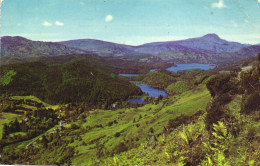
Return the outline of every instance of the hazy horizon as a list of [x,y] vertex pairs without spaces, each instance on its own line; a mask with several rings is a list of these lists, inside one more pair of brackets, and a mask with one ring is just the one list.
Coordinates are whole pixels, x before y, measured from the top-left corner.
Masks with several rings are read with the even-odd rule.
[[[165,41],[167,40],[157,41],[151,41],[146,43],[136,44],[128,44],[116,42],[105,40],[100,39],[88,38],[71,39],[67,40],[56,40],[58,41],[52,40],[54,41],[50,40],[35,40],[22,36],[18,36],[21,37],[34,41],[51,42],[62,42],[76,40],[95,40],[107,42],[119,44],[133,46],[139,46],[145,44],[154,43],[161,42],[178,41],[189,39],[196,38],[204,37],[202,36],[208,35],[208,34],[204,34],[206,35],[192,37],[190,38],[185,38],[177,40],[171,40]],[[217,35],[221,38],[219,39],[227,40],[225,41],[232,42],[238,42],[236,41],[230,41],[223,38],[217,34],[215,35]],[[260,44],[260,43],[251,44],[247,43],[242,43],[240,44],[244,44],[255,45]],[[18,37],[17,35],[12,36],[8,35],[11,37]],[[210,34],[214,34],[212,33],[208,33]],[[3,36],[1,37],[5,37],[7,36]]]
[[140,45],[146,43],[165,41],[173,41],[204,36],[204,35],[214,33],[224,40],[237,42],[247,44],[259,44],[260,42],[260,8],[259,3],[255,0],[246,1],[244,0],[213,0],[209,1],[205,0],[187,1],[167,0],[163,1],[155,0],[119,0],[121,1],[111,0],[102,1],[100,0],[80,0],[76,1],[70,0],[37,0],[33,1],[29,0],[5,0],[1,6],[1,36],[21,36],[31,40],[44,41],[63,41],[79,39],[94,39],[129,45]]

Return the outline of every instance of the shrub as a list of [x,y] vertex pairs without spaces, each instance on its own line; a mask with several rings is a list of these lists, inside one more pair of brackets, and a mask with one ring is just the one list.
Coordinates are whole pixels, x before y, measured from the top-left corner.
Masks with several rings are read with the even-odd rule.
[[246,138],[250,143],[253,139],[254,141],[254,139],[256,136],[256,132],[255,128],[251,128],[251,130],[250,128],[247,134]]
[[117,137],[119,137],[121,135],[120,132],[116,132],[114,136]]
[[173,128],[175,128],[179,126],[184,123],[185,123],[186,119],[190,118],[189,117],[189,116],[182,114],[180,116],[174,119],[169,119],[167,126],[168,129]]
[[115,153],[119,153],[124,152],[128,150],[128,148],[125,144],[121,142],[121,143],[118,144],[115,149]]
[[260,109],[260,105],[259,100],[260,102],[260,96],[258,92],[253,92],[253,93],[249,95],[245,95],[243,96],[243,100],[241,106],[242,104],[241,108],[241,112],[247,114],[248,114],[254,111],[258,111]]
[[194,86],[194,85],[191,81],[187,80],[188,81],[179,81],[171,84],[166,88],[166,92],[171,95],[180,94],[193,88]]
[[211,94],[212,97],[215,97],[217,95],[229,92],[230,91],[237,90],[237,84],[235,82],[231,81],[231,77],[232,78],[237,75],[233,74],[220,74],[222,75],[217,75],[217,76],[212,78],[212,79],[208,81],[206,85]]
[[113,125],[113,121],[112,121],[108,123],[108,126],[112,126]]
[[71,129],[79,129],[79,126],[75,125],[77,124],[72,124],[71,127]]
[[168,129],[172,128],[176,128],[181,125],[184,124],[185,124],[185,125],[190,123],[194,120],[198,118],[199,116],[203,114],[203,111],[200,110],[198,111],[194,114],[191,116],[189,116],[182,114],[178,117],[174,119],[169,119],[167,126]]
[[213,123],[217,123],[223,116],[224,115],[223,106],[216,102],[215,102],[209,110],[207,110],[207,114],[205,120],[205,124],[207,129],[210,130],[212,126]]
[[152,133],[154,133],[154,129],[152,127],[148,130]]

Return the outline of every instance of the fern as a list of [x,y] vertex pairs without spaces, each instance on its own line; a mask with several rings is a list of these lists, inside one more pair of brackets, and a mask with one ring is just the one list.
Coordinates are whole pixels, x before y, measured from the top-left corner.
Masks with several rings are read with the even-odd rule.
[[195,125],[188,125],[186,128],[185,125],[183,125],[183,130],[184,131],[180,132],[179,133],[180,138],[184,140],[187,145],[189,145],[193,142],[197,140],[198,136],[199,135],[194,133],[197,133],[197,128],[196,130]]
[[218,124],[213,124],[213,130],[215,130],[215,132],[211,133],[218,139],[225,139],[227,136],[227,129],[224,124],[223,122],[219,121]]
[[114,164],[116,166],[118,166],[118,159],[115,155],[113,158]]
[[[208,157],[207,156],[207,161],[204,161],[204,165],[208,165],[209,166],[213,165],[222,166],[228,166],[231,164],[227,160],[224,152],[229,148],[230,143],[232,140],[232,135],[228,133],[228,131],[224,123],[219,121],[218,124],[213,124],[213,129],[214,131],[212,133],[215,138],[214,140],[207,143],[203,143],[204,145],[204,147]],[[214,146],[211,145],[213,144]]]

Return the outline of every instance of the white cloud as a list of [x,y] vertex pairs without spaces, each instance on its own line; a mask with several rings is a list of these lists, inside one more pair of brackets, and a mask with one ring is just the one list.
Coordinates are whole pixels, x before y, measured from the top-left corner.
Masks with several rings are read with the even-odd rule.
[[48,27],[53,25],[47,21],[46,21],[42,23],[42,25]]
[[[246,18],[244,21],[245,23],[249,23],[249,22]],[[260,1],[260,0],[259,0],[259,1]]]
[[108,15],[105,17],[105,21],[108,22],[109,22],[113,20],[113,16],[112,15]]
[[225,8],[226,7],[224,3],[224,0],[219,0],[219,2],[213,3],[212,2],[212,7],[215,8]]
[[54,23],[58,26],[64,26],[64,23],[57,21]]
[[258,0],[258,3],[260,3],[260,0]]

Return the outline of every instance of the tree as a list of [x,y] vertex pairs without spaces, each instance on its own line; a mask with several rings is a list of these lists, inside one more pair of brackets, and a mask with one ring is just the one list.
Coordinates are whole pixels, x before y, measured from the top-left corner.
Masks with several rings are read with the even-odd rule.
[[48,141],[45,135],[43,135],[42,138],[43,147],[46,148],[47,148],[48,144]]
[[20,124],[18,121],[17,117],[14,123],[14,132],[18,132],[21,131]]
[[161,94],[158,98],[159,101],[163,99],[163,96]]
[[8,132],[8,128],[7,124],[4,124],[3,129],[2,135],[2,139],[5,139],[9,133]]

